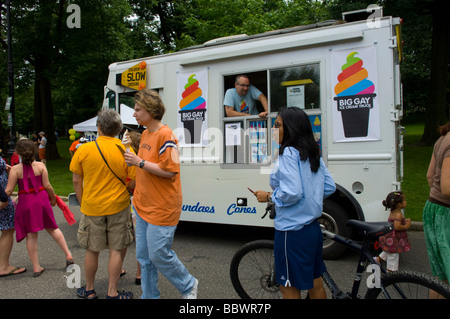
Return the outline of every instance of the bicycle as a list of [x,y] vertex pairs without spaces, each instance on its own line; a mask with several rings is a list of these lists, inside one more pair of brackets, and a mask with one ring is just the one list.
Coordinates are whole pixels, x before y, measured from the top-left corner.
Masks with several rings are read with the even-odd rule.
[[[372,265],[371,269],[376,271],[371,275],[373,280],[365,295],[365,299],[375,299],[379,298],[394,299],[425,299],[429,297],[430,290],[434,291],[446,299],[450,299],[450,287],[444,283],[426,274],[408,271],[389,272],[374,260],[369,248],[372,242],[393,229],[392,225],[387,222],[366,222],[355,220],[349,220],[346,225],[355,230],[363,232],[364,240],[359,242],[343,237],[322,229],[323,236],[342,244],[355,251],[360,253],[358,264],[351,291],[346,293],[342,291],[327,271],[322,274],[322,278],[331,295],[332,299],[360,299],[359,292],[362,277],[368,265]],[[257,240],[246,244],[239,249],[233,257],[230,266],[230,276],[234,289],[242,299],[277,298],[282,297],[276,282],[273,253],[274,245],[273,240]]]

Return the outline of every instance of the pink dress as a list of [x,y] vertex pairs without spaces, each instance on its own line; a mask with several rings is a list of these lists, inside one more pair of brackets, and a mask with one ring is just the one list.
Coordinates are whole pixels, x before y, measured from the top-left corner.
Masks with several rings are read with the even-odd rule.
[[42,175],[35,176],[31,165],[27,165],[23,164],[23,179],[18,179],[18,185],[19,189],[18,198],[18,203],[16,208],[15,219],[16,240],[19,242],[25,238],[28,233],[38,232],[46,228],[57,229],[58,227],[55,220],[52,206],[51,206],[48,194],[42,186]]
[[[410,251],[411,247],[406,230],[398,231],[394,229],[389,233],[379,238],[379,242],[380,248],[388,253],[399,253],[406,252]],[[395,219],[390,218],[387,220],[391,223],[394,223]],[[401,223],[403,225],[406,223],[405,218],[402,218]]]

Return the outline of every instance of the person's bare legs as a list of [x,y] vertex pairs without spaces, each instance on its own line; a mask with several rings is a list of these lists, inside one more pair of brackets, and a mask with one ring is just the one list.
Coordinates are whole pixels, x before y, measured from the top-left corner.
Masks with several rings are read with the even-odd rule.
[[5,275],[11,273],[15,268],[16,270],[13,272],[17,274],[25,271],[27,269],[23,268],[16,269],[17,268],[9,264],[10,255],[12,250],[13,244],[13,240],[14,242],[13,236],[15,229],[14,228],[10,229],[1,231],[0,240],[0,275]]
[[[313,285],[312,289],[308,290],[310,299],[325,299],[327,298],[325,290],[323,286],[322,279],[321,277],[314,279]],[[301,299],[301,291],[294,287],[289,287],[279,286],[283,297],[283,299]]]
[[55,241],[66,256],[66,259],[72,259],[72,255],[68,247],[63,234],[61,230],[59,228],[55,229],[47,228],[47,231]]
[[125,256],[126,252],[126,248],[120,250],[116,250],[110,249],[110,257],[108,266],[109,278],[108,292],[108,296],[113,297],[117,296],[117,285],[122,269],[123,260]]
[[38,252],[38,233],[36,232],[34,233],[28,233],[26,237],[26,244],[28,253],[33,266],[33,269],[34,273],[42,272],[44,268],[41,267],[39,263]]
[[311,299],[327,299],[327,297],[323,284],[322,279],[323,278],[319,277],[315,279],[314,280],[313,284],[314,286],[313,288],[309,290],[309,295]]
[[[86,291],[89,291],[94,289],[94,285],[95,277],[98,267],[98,262],[99,252],[91,251],[93,250],[86,249],[85,262],[84,268],[86,280]],[[90,295],[86,297],[92,297],[95,295],[93,294]]]
[[283,299],[301,299],[301,295],[299,290],[297,288],[293,287],[289,287],[279,286],[280,290],[282,294]]

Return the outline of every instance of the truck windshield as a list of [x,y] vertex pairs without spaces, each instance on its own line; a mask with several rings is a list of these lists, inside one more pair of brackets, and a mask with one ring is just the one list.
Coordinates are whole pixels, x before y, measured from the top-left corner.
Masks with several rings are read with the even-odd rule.
[[119,105],[123,104],[133,109],[134,109],[135,102],[134,101],[134,94],[137,92],[131,92],[129,93],[120,93],[119,96]]

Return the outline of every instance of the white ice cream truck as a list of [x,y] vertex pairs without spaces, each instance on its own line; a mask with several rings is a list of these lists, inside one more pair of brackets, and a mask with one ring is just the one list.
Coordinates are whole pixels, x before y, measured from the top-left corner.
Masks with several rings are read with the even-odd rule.
[[[272,138],[272,125],[281,107],[300,107],[309,115],[316,139],[320,145],[323,157],[337,185],[337,192],[325,201],[321,223],[328,230],[345,235],[351,235],[344,222],[350,218],[368,221],[386,221],[387,215],[381,203],[390,191],[399,190],[402,177],[402,128],[399,122],[402,116],[401,86],[399,65],[401,57],[400,18],[380,17],[375,19],[342,23],[332,21],[280,30],[250,36],[242,35],[218,39],[173,53],[110,64],[103,107],[120,111],[121,104],[134,108],[133,96],[139,89],[146,88],[158,91],[167,109],[163,120],[177,135],[179,142],[183,196],[182,221],[271,227],[274,221],[268,218],[262,219],[266,205],[258,202],[248,188],[255,190],[269,190],[269,173],[278,153],[278,145]],[[269,112],[267,117],[262,118],[257,115],[227,117],[223,103],[226,90],[235,86],[235,77],[241,74],[247,75],[251,83],[267,97]],[[324,255],[331,258],[340,254],[339,248],[330,243],[324,243]]]

